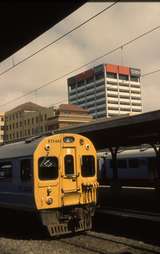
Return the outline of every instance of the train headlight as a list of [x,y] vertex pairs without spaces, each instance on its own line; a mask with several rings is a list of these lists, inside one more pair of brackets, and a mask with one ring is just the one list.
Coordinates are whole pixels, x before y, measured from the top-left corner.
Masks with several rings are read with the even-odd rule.
[[45,150],[48,151],[50,150],[50,145],[48,144],[45,145]]
[[89,150],[90,147],[89,144],[86,144],[86,150]]
[[47,204],[50,205],[53,203],[53,199],[51,197],[47,199]]

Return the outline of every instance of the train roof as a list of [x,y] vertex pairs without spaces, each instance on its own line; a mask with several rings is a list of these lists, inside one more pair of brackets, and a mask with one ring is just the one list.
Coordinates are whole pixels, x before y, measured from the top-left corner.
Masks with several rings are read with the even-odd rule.
[[39,138],[27,140],[22,141],[14,143],[8,144],[7,144],[0,146],[0,160],[5,159],[21,157],[31,156],[35,150],[37,146],[44,137],[39,137]]
[[[153,148],[142,149],[138,148],[138,149],[121,150],[117,153],[117,157],[118,159],[121,158],[137,158],[155,156],[155,152]],[[105,157],[111,159],[111,153],[109,152],[106,153],[108,154],[104,153],[99,153],[99,157],[107,156]]]

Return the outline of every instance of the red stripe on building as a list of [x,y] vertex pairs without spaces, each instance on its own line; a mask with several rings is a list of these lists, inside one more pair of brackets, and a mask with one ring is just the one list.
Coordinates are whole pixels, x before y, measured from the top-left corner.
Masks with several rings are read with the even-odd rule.
[[119,74],[129,75],[130,71],[128,70],[130,70],[129,67],[122,66],[118,66],[118,70]]
[[118,73],[118,65],[108,64],[104,66],[106,67],[105,68],[107,72],[116,73]]

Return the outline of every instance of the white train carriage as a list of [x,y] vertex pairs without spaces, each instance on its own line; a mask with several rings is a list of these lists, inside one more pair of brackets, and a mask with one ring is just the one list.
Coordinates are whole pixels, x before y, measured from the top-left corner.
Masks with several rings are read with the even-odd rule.
[[[156,167],[156,159],[155,152],[153,148],[150,148],[146,149],[135,149],[119,151],[117,155],[117,160],[118,178],[121,185],[144,186],[151,186],[155,184],[155,179],[158,177]],[[113,166],[112,157],[110,153],[106,153],[108,154],[99,154],[99,178],[100,184],[110,184],[113,178]]]

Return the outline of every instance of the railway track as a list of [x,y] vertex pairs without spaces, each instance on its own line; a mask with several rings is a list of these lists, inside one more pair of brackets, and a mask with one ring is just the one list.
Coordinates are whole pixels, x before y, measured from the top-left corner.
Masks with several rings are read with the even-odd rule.
[[84,250],[92,253],[107,254],[141,254],[160,253],[160,247],[155,246],[141,242],[130,239],[125,239],[127,238],[113,236],[113,235],[98,233],[91,231],[93,232],[86,232],[80,235],[79,235],[59,240],[62,242]]

